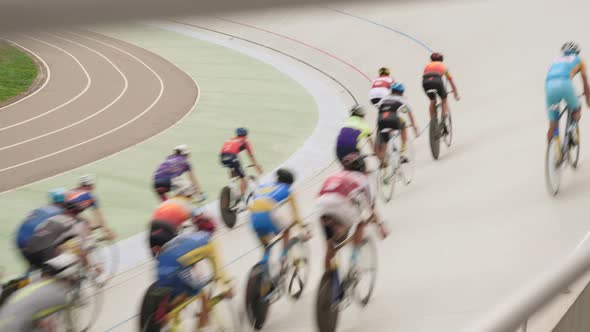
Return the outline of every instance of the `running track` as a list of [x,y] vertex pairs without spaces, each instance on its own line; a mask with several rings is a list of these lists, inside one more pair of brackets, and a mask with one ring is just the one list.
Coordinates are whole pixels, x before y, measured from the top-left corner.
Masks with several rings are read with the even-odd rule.
[[32,94],[14,103],[0,108],[0,193],[8,190],[64,172],[102,158],[134,145],[170,127],[192,109],[198,99],[198,86],[188,75],[171,63],[159,56],[136,46],[98,34],[86,31],[61,31],[61,32],[20,35],[8,38],[9,41],[33,54],[44,68],[48,79]]

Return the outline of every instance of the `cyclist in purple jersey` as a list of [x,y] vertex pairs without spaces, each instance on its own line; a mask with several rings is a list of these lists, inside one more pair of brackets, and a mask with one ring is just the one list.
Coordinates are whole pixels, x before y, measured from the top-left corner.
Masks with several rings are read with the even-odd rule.
[[172,181],[176,178],[181,176],[182,174],[187,173],[192,184],[197,191],[197,197],[200,196],[200,200],[205,200],[206,196],[201,187],[192,169],[189,159],[190,152],[187,146],[183,144],[176,147],[173,154],[167,157],[159,166],[154,175],[154,189],[163,202],[166,200],[166,193],[171,191]]

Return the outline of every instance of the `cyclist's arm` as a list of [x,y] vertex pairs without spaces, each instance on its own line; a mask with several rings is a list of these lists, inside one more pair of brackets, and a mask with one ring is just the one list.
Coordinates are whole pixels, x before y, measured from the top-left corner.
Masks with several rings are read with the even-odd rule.
[[92,211],[94,218],[93,222],[94,221],[97,225],[99,227],[105,232],[110,239],[114,239],[115,235],[111,228],[108,226],[101,210],[98,206],[95,206]]
[[590,107],[590,88],[588,83],[588,79],[586,69],[585,63],[581,61],[580,72],[583,83],[583,87],[587,106]]
[[301,225],[302,225],[302,220],[301,220],[294,193],[291,193],[288,198],[289,203],[291,207],[292,213],[292,215],[296,224]]
[[213,267],[215,279],[220,280],[224,282],[229,282],[229,279],[227,279],[222,269],[220,256],[218,251],[216,241],[212,239],[210,244],[211,250],[211,254],[209,258],[211,260]]
[[254,165],[257,169],[260,174],[264,173],[263,172],[262,168],[259,164],[256,158],[255,158],[253,150],[251,145],[249,142],[245,142],[245,149],[246,149],[249,156],[249,157]]
[[445,76],[451,86],[454,95],[457,100],[460,99],[458,89],[451,74],[447,71],[445,74]]
[[202,193],[202,189],[201,186],[196,177],[194,170],[192,168],[187,172],[188,174],[188,176],[193,186],[197,191],[198,193]]

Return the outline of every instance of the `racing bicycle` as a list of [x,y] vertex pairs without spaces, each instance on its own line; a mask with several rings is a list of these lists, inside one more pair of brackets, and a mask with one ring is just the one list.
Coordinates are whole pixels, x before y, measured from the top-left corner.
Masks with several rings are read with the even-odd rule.
[[[547,146],[545,166],[545,177],[547,189],[553,196],[557,195],[560,187],[561,177],[562,170],[569,164],[573,169],[577,168],[579,159],[580,145],[579,130],[577,130],[577,123],[573,118],[571,113],[566,106],[562,106],[559,104],[551,106],[560,110],[558,122],[560,121],[563,115],[567,113],[563,139],[563,143],[560,143],[561,140],[559,130],[559,124],[554,132],[552,138]],[[578,131],[578,138],[577,142],[574,141],[574,131]]]
[[[431,152],[434,159],[438,160],[440,152],[440,145],[441,138],[448,148],[450,147],[452,142],[453,134],[452,119],[451,112],[449,109],[447,117],[442,121],[442,110],[441,101],[436,103],[435,112],[436,116],[431,120],[429,128],[429,137]],[[428,90],[427,93],[435,93],[438,91],[434,89],[432,90]],[[449,91],[448,94],[453,93],[453,91]]]
[[295,224],[295,222],[277,235],[265,246],[263,258],[251,268],[248,278],[245,301],[247,317],[251,325],[257,330],[262,329],[266,321],[268,312],[271,305],[277,301],[286,293],[290,298],[295,300],[299,299],[303,292],[308,280],[309,274],[309,256],[310,254],[307,242],[310,238],[309,234],[303,234],[294,236],[289,239],[285,261],[281,266],[279,272],[275,274],[271,273],[270,262],[271,249],[278,243],[282,241],[285,235]]
[[[325,271],[321,279],[316,301],[316,322],[320,332],[334,332],[337,327],[339,312],[347,308],[355,300],[360,307],[365,307],[369,302],[375,287],[377,268],[377,256],[375,243],[372,237],[365,235],[359,250],[357,264],[351,260],[347,271],[341,274],[337,258],[338,252],[353,242],[355,232],[351,232],[353,233],[335,247],[335,255],[329,270]],[[327,218],[334,222],[334,219],[330,216],[324,216],[321,218]],[[370,221],[364,221],[365,226]]]
[[[226,226],[231,229],[235,226],[238,214],[246,210],[253,197],[255,191],[258,186],[258,180],[256,176],[252,175],[248,175],[247,178],[248,184],[244,195],[241,195],[240,185],[241,179],[236,174],[232,174],[233,176],[228,185],[223,187],[221,191],[219,203],[220,211],[223,220]],[[247,168],[251,168],[255,165],[248,165]]]
[[406,145],[406,149],[405,156],[407,160],[403,163],[401,152],[402,143],[399,131],[395,134],[391,135],[394,130],[387,128],[381,132],[388,132],[390,136],[385,158],[389,163],[387,167],[380,167],[377,171],[377,185],[383,199],[387,202],[389,202],[393,196],[395,183],[400,181],[407,185],[412,181],[414,175],[415,161],[415,152],[413,146],[412,141],[408,139]]

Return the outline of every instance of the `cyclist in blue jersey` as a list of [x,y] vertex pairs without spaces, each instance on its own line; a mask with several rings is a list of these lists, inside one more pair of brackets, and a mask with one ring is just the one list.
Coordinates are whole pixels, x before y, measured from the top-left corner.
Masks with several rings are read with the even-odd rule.
[[94,217],[93,222],[97,224],[96,226],[99,226],[109,240],[113,240],[116,238],[116,234],[112,230],[107,224],[99,207],[98,201],[94,193],[95,188],[96,184],[96,178],[92,175],[84,175],[80,177],[80,178],[78,187],[69,192],[70,194],[74,193],[79,196],[77,199],[82,202],[85,201],[92,202],[89,206],[92,210]]
[[[585,62],[579,57],[580,48],[575,42],[567,42],[561,47],[562,55],[553,60],[546,77],[545,87],[546,95],[546,103],[549,121],[549,128],[547,134],[547,139],[549,143],[558,129],[559,111],[559,105],[561,101],[565,101],[569,110],[572,114],[574,121],[579,122],[581,115],[580,111],[581,107],[573,83],[573,78],[579,73],[582,79],[586,103],[590,108],[590,92],[589,88]],[[573,137],[573,143],[578,145],[578,128],[576,125]]]
[[343,158],[349,154],[355,152],[361,152],[360,150],[364,139],[367,139],[373,150],[375,146],[372,136],[372,131],[369,125],[364,120],[366,113],[365,109],[359,105],[354,105],[349,112],[350,116],[346,121],[341,129],[337,139],[336,148],[336,153],[338,160],[342,163]]
[[[291,187],[295,179],[293,173],[287,169],[282,168],[277,170],[276,175],[276,181],[261,185],[256,191],[249,209],[251,213],[251,224],[261,243],[265,246],[276,235],[295,222],[297,224],[302,225],[294,194]],[[281,256],[282,262],[286,257],[287,249],[287,245],[289,241],[289,235],[287,230],[283,239],[283,250]]]

